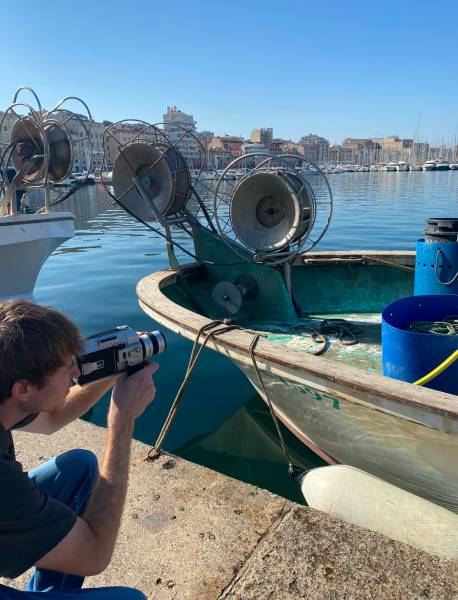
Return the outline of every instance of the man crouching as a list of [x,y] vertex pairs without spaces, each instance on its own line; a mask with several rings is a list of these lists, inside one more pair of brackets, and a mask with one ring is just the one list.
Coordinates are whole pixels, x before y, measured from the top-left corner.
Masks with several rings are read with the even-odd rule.
[[[127,587],[81,589],[84,577],[101,573],[110,562],[118,532],[127,489],[131,441],[135,422],[155,396],[155,387],[151,376],[158,368],[157,363],[147,363],[143,369],[127,378],[126,374],[81,387],[71,382],[80,375],[76,360],[84,345],[77,326],[61,312],[21,300],[0,303],[0,576],[15,578],[32,566],[36,567],[24,593],[0,584],[0,599],[36,598],[35,592],[49,592],[48,598],[72,600],[83,596],[88,600],[138,600],[146,598],[143,593]],[[108,437],[104,458],[99,472],[95,455],[87,450],[72,450],[49,460],[26,474],[16,460],[11,430],[19,428],[29,432],[51,434],[81,416],[99,400],[114,384],[107,421]]]

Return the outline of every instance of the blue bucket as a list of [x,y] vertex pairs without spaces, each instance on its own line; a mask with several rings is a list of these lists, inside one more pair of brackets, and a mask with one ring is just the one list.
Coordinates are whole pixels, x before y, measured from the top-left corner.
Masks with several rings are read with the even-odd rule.
[[[453,353],[458,347],[458,336],[422,333],[418,333],[405,330],[408,325],[415,321],[439,321],[450,315],[458,315],[458,295],[424,295],[403,298],[387,305],[382,312],[382,352],[383,374],[389,377],[413,383],[429,373]],[[458,362],[457,360],[439,375],[423,386],[454,394],[458,394]]]
[[416,257],[415,272],[414,295],[429,295],[458,294],[458,242],[427,242],[423,239],[419,239],[416,245]]

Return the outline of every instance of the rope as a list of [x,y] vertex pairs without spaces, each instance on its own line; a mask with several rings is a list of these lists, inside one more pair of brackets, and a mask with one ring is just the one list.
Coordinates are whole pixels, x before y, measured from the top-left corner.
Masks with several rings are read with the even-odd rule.
[[[185,376],[173,402],[168,415],[159,434],[155,444],[149,451],[145,460],[151,461],[157,459],[161,453],[161,448],[170,429],[177,412],[190,378],[195,367],[203,350],[211,338],[218,334],[222,334],[235,329],[241,329],[236,325],[231,325],[229,320],[216,320],[207,324],[200,328],[197,335],[192,348]],[[205,332],[206,334],[200,348],[197,350],[200,338]],[[214,329],[220,325],[223,325],[217,329]]]
[[438,334],[447,335],[458,335],[458,315],[451,315],[446,317],[441,321],[416,321],[409,324],[406,330],[418,333]]
[[294,465],[291,458],[285,443],[282,432],[269,395],[263,381],[255,356],[255,349],[260,338],[260,334],[256,334],[250,344],[249,351],[260,386],[262,389],[265,397],[273,420],[275,425],[281,446],[288,463],[288,472],[291,478],[299,482],[301,477],[305,471],[302,469]]
[[315,351],[310,353],[316,356],[318,356],[322,354],[328,349],[329,345],[329,341],[326,335],[325,335],[318,330],[317,330],[313,332],[312,331],[311,338],[315,343],[319,343],[323,345]]
[[[255,349],[261,336],[259,332],[245,329],[237,325],[233,325],[229,319],[212,321],[200,328],[194,341],[184,378],[176,395],[166,419],[157,438],[155,445],[149,449],[145,461],[153,461],[159,457],[165,439],[172,425],[192,374],[204,349],[207,345],[208,341],[214,337],[236,329],[252,333],[254,336],[249,348],[249,352],[260,386],[263,391],[273,420],[275,425],[282,450],[288,463],[288,473],[293,480],[299,482],[305,470],[294,465],[285,443],[276,414],[275,414],[271,400],[263,381],[255,356]],[[319,341],[324,345],[315,354],[317,355],[323,353],[328,345],[328,341],[325,333],[336,335],[343,345],[352,345],[358,342],[356,335],[360,330],[343,319],[324,319],[318,328],[311,336],[314,341]],[[199,348],[200,337],[206,334]]]
[[322,320],[319,326],[311,335],[312,340],[318,343],[323,343],[322,347],[312,354],[317,355],[323,354],[329,346],[329,341],[326,335],[335,335],[342,344],[347,346],[356,344],[358,341],[357,334],[361,333],[361,330],[351,323],[344,319],[336,318],[334,319],[326,319]]
[[[217,335],[225,333],[232,330],[245,330],[237,325],[232,325],[230,320],[215,320],[205,325],[199,329],[192,348],[188,364],[183,381],[179,389],[173,402],[168,415],[159,434],[155,444],[148,452],[145,461],[151,461],[155,460],[160,456],[163,443],[172,425],[190,378],[202,352],[210,339]],[[304,470],[294,465],[287,449],[279,424],[277,417],[273,409],[272,403],[265,387],[255,356],[255,349],[261,335],[259,333],[253,332],[255,334],[249,348],[249,352],[258,378],[259,383],[264,393],[273,420],[276,428],[282,449],[288,463],[288,472],[290,477],[295,481],[299,482],[304,472]],[[197,350],[200,338],[205,333],[205,337],[199,349]]]
[[439,268],[439,256],[442,255],[443,261],[444,266],[445,264],[445,256],[443,250],[440,248],[437,252],[436,256],[435,267],[435,274],[437,282],[441,284],[446,286],[450,285],[455,282],[455,281],[458,277],[458,269],[457,271],[453,277],[448,281],[442,281],[438,270]]

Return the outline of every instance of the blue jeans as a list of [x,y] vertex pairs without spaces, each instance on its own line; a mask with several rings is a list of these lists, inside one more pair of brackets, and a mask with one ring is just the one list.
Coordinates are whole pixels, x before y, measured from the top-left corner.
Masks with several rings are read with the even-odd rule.
[[[81,515],[84,510],[98,476],[97,458],[91,451],[76,449],[67,452],[49,460],[29,472],[29,476],[41,491],[72,508],[76,514]],[[48,600],[109,600],[146,600],[146,596],[136,589],[124,587],[117,587],[86,589],[82,590],[83,577],[36,568],[28,583],[25,592],[16,590],[0,584],[0,600],[36,600],[44,591]]]

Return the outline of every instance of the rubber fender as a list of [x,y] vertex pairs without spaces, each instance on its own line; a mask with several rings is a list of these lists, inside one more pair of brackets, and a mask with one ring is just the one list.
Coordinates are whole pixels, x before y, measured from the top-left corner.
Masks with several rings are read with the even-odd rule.
[[450,560],[458,561],[458,515],[427,500],[399,488],[372,475],[350,466],[342,465],[332,465],[311,470],[302,479],[301,490],[309,506],[316,509],[339,517],[349,523],[380,533],[388,537]]

